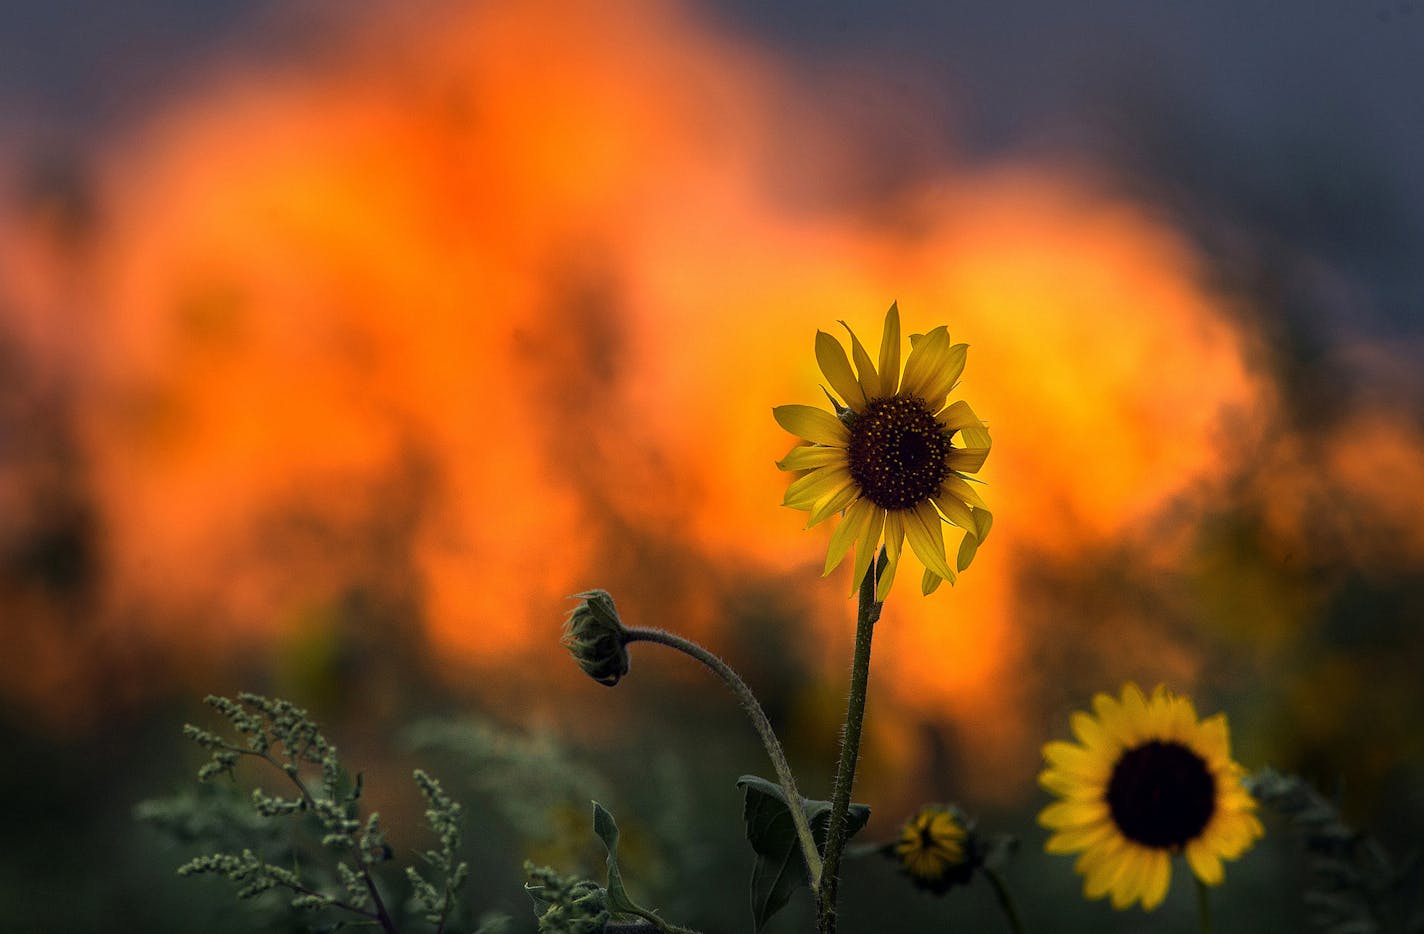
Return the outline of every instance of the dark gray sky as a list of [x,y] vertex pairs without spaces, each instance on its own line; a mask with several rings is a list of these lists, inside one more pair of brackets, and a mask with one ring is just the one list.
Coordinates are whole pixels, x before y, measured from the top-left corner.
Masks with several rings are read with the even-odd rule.
[[[1028,0],[994,3],[942,0],[788,0],[699,0],[710,18],[762,45],[808,75],[866,75],[868,85],[903,90],[912,103],[902,115],[969,158],[1026,152],[1070,153],[1156,185],[1164,198],[1261,226],[1330,264],[1372,296],[1364,324],[1418,338],[1424,290],[1424,146],[1424,0]],[[146,103],[195,73],[215,52],[280,43],[272,28],[273,0],[150,0],[140,3],[82,0],[55,3],[0,1],[0,151],[45,153],[143,111]],[[280,20],[297,32],[313,18]],[[885,90],[863,105],[880,107]]]

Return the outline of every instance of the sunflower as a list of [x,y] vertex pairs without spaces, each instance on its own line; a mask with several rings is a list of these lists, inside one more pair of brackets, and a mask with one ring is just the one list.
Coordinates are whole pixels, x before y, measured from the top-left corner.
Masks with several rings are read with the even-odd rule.
[[799,474],[786,491],[783,505],[809,512],[807,529],[838,513],[844,514],[830,541],[824,573],[829,575],[855,546],[853,587],[863,579],[883,538],[888,562],[876,588],[876,600],[884,600],[890,589],[905,539],[925,568],[921,589],[928,595],[944,580],[955,581],[955,571],[947,560],[942,522],[963,528],[956,569],[964,571],[991,527],[992,517],[967,476],[980,470],[990,450],[990,433],[964,401],[945,404],[965,365],[967,344],[952,344],[946,326],[910,338],[911,348],[901,376],[899,312],[893,303],[886,315],[878,369],[848,324],[854,368],[839,340],[818,330],[814,349],[835,413],[809,405],[782,405],[772,410],[780,426],[803,439],[776,466]]
[[914,884],[938,894],[948,891],[953,885],[967,882],[972,875],[974,867],[971,859],[969,835],[965,820],[953,809],[940,805],[925,805],[903,825],[899,839],[889,851]]
[[1074,712],[1070,723],[1079,743],[1049,742],[1042,750],[1048,765],[1038,778],[1041,786],[1063,799],[1043,809],[1038,822],[1054,832],[1045,845],[1049,853],[1081,852],[1075,867],[1085,878],[1085,897],[1098,898],[1110,894],[1113,907],[1122,910],[1138,899],[1147,911],[1161,903],[1169,887],[1172,855],[1183,852],[1197,879],[1214,886],[1223,878],[1222,859],[1237,859],[1263,833],[1252,798],[1243,786],[1244,769],[1230,758],[1228,725],[1223,713],[1199,721],[1191,700],[1158,687],[1148,699],[1135,684],[1128,683],[1117,700],[1101,692],[1093,698],[1094,714]]

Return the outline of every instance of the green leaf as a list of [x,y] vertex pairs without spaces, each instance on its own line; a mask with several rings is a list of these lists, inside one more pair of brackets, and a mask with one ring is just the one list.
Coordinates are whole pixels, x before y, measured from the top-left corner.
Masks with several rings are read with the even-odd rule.
[[608,894],[610,908],[616,911],[640,914],[645,913],[628,896],[624,887],[617,861],[616,851],[619,839],[619,831],[613,816],[602,805],[594,801],[594,830],[607,849],[607,862],[608,882],[606,887]]
[[[780,785],[753,775],[744,775],[736,782],[744,791],[744,816],[747,838],[756,854],[751,881],[751,904],[756,931],[760,931],[767,921],[788,902],[797,887],[809,886],[807,869],[786,797]],[[828,830],[831,810],[831,802],[802,798],[802,804],[818,848],[823,848]],[[862,804],[851,804],[846,817],[846,840],[864,827],[870,817],[870,807]]]
[[619,830],[611,813],[594,801],[594,832],[604,844],[608,852],[607,864],[608,878],[606,889],[608,907],[611,912],[635,915],[649,921],[661,932],[681,932],[685,930],[665,921],[654,912],[637,905],[627,894],[617,862],[616,850],[619,838]]

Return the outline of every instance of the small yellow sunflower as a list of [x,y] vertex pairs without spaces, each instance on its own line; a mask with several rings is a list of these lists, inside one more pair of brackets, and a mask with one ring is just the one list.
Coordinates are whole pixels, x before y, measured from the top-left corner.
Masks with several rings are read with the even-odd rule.
[[1191,700],[1158,687],[1148,699],[1134,683],[1123,687],[1119,700],[1101,692],[1093,698],[1094,715],[1079,711],[1072,714],[1071,727],[1079,743],[1048,742],[1042,750],[1048,765],[1038,778],[1041,786],[1063,799],[1043,809],[1038,822],[1054,832],[1044,847],[1051,853],[1081,852],[1074,868],[1085,877],[1084,892],[1089,899],[1110,895],[1113,908],[1122,909],[1139,900],[1146,911],[1162,903],[1169,887],[1172,855],[1183,852],[1192,871],[1203,883],[1218,885],[1223,878],[1222,859],[1237,859],[1263,834],[1253,799],[1241,783],[1246,770],[1231,759],[1227,721],[1223,713],[1199,721]]
[[807,529],[842,511],[844,515],[830,541],[824,574],[832,572],[855,546],[853,588],[864,578],[883,537],[888,563],[877,584],[876,598],[883,601],[890,590],[905,539],[925,569],[921,589],[928,595],[944,580],[956,580],[946,556],[942,521],[966,530],[958,551],[957,570],[964,571],[991,528],[992,516],[967,476],[981,469],[992,444],[987,429],[963,400],[945,405],[965,366],[967,344],[952,344],[945,326],[910,338],[911,348],[901,376],[899,312],[893,303],[886,315],[878,369],[848,325],[854,369],[840,341],[818,330],[814,347],[835,413],[807,405],[782,405],[772,410],[781,427],[803,439],[776,466],[799,474],[786,491],[783,505],[809,512]]
[[973,872],[969,849],[969,833],[961,816],[951,809],[941,805],[925,805],[903,825],[899,840],[893,845],[893,854],[903,870],[917,886],[942,894],[954,885],[968,881]]

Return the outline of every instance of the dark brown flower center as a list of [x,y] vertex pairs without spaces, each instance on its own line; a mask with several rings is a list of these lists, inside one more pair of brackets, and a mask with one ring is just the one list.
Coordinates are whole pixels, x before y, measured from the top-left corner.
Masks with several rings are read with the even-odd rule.
[[1154,740],[1123,753],[1113,770],[1107,792],[1107,800],[1114,823],[1126,838],[1149,848],[1178,849],[1201,834],[1216,809],[1215,780],[1202,757],[1180,743]]
[[941,425],[921,399],[907,394],[869,401],[864,411],[849,417],[849,468],[852,477],[865,496],[877,506],[889,510],[908,509],[936,494],[949,472],[947,458],[950,451],[952,432]]

